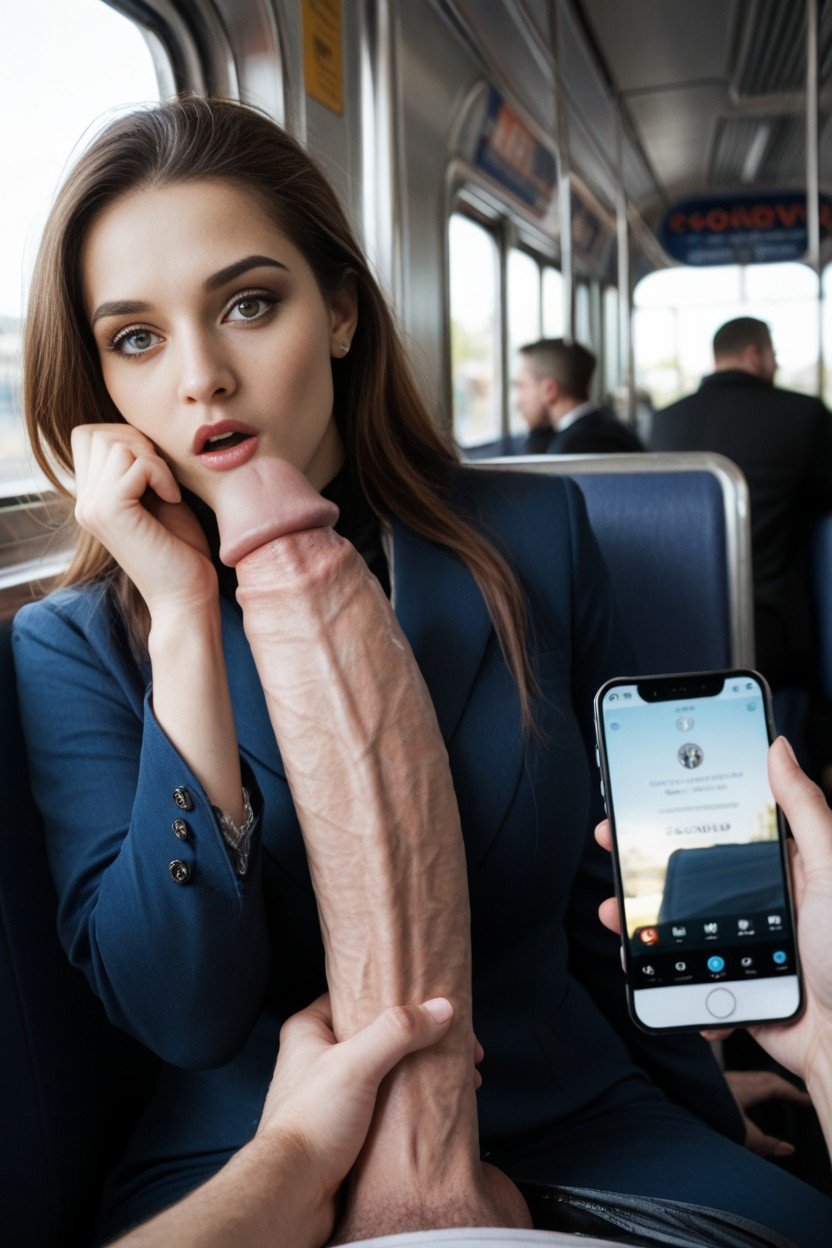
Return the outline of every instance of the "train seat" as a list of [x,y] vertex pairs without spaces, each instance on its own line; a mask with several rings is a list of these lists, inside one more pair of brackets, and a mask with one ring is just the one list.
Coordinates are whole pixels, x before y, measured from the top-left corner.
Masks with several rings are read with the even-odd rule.
[[584,494],[592,527],[601,548],[637,655],[637,671],[620,675],[642,675],[753,666],[753,632],[748,493],[744,477],[730,460],[715,454],[681,453],[596,456],[536,456],[475,460],[470,467],[569,475]]
[[110,1024],[81,974],[70,966],[56,936],[56,901],[46,857],[39,816],[30,793],[17,701],[9,622],[0,626],[0,790],[4,794],[0,838],[0,1097],[5,1124],[0,1139],[0,1174],[2,1178],[2,1241],[18,1248],[57,1248],[87,1244],[104,1176],[148,1089],[154,1069],[146,1053]]
[[819,678],[821,691],[827,702],[832,703],[832,516],[826,516],[816,524],[813,539],[813,585],[818,635],[819,657]]

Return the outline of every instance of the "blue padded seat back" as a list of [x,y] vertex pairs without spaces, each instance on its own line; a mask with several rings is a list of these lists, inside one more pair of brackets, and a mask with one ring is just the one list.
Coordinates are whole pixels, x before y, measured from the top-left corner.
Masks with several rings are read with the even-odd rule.
[[705,471],[610,473],[593,473],[589,464],[584,471],[569,472],[584,494],[590,521],[602,551],[637,654],[637,671],[629,674],[642,675],[732,667],[731,624],[724,501],[721,487],[714,474]]
[[110,1025],[82,975],[70,966],[56,936],[56,900],[47,863],[39,816],[30,794],[17,702],[9,624],[0,625],[0,1004],[0,1101],[3,1123],[0,1135],[0,1239],[16,1248],[77,1248],[88,1243],[103,1181],[148,1090],[155,1066],[141,1049]]
[[823,693],[827,700],[832,701],[832,516],[826,516],[815,525],[813,548],[813,583],[818,639],[819,665],[820,682]]

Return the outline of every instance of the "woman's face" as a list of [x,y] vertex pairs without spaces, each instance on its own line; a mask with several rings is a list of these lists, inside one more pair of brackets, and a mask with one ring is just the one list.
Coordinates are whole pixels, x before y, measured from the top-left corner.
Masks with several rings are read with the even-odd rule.
[[[328,482],[343,462],[343,446],[333,418],[332,358],[341,359],[356,327],[355,293],[349,284],[331,303],[324,298],[304,257],[272,221],[252,194],[225,182],[205,180],[131,192],[116,200],[95,220],[85,240],[81,260],[85,309],[96,341],[107,391],[125,420],[151,439],[183,485],[210,503],[220,472],[228,470],[232,447],[240,445],[236,458],[266,455],[281,457],[303,472],[317,490]],[[228,442],[202,444],[207,436],[223,436],[228,430],[205,431],[223,421],[241,425]]]

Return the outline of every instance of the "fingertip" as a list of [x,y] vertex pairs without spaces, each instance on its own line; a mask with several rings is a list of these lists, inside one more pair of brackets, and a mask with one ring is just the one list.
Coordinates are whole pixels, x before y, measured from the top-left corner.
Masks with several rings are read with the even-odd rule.
[[596,841],[602,848],[609,850],[611,847],[611,837],[609,821],[606,819],[600,822],[595,828],[594,833]]
[[621,921],[619,909],[616,898],[608,898],[598,907],[598,916],[602,924],[609,930],[618,935],[621,935]]
[[423,1003],[422,1008],[427,1011],[434,1023],[438,1025],[443,1025],[449,1021],[453,1016],[454,1012],[454,1008],[451,1002],[447,999],[442,997],[438,997],[429,1000]]
[[785,736],[781,734],[776,739],[774,744],[780,752],[785,754],[795,766],[799,766],[795,752],[789,741]]

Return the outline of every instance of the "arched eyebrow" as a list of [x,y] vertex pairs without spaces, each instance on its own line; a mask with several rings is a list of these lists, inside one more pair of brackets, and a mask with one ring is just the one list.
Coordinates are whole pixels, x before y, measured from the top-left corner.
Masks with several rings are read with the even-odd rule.
[[287,266],[272,258],[260,255],[251,255],[224,268],[207,279],[204,284],[204,289],[209,293],[253,268],[264,267],[275,267],[288,272]]
[[[273,267],[289,272],[286,265],[272,258],[261,255],[251,255],[229,265],[207,278],[203,285],[206,292],[210,293],[252,269],[263,267]],[[144,302],[129,300],[103,302],[94,312],[90,322],[93,326],[97,321],[105,317],[139,314],[151,310],[151,305]]]

